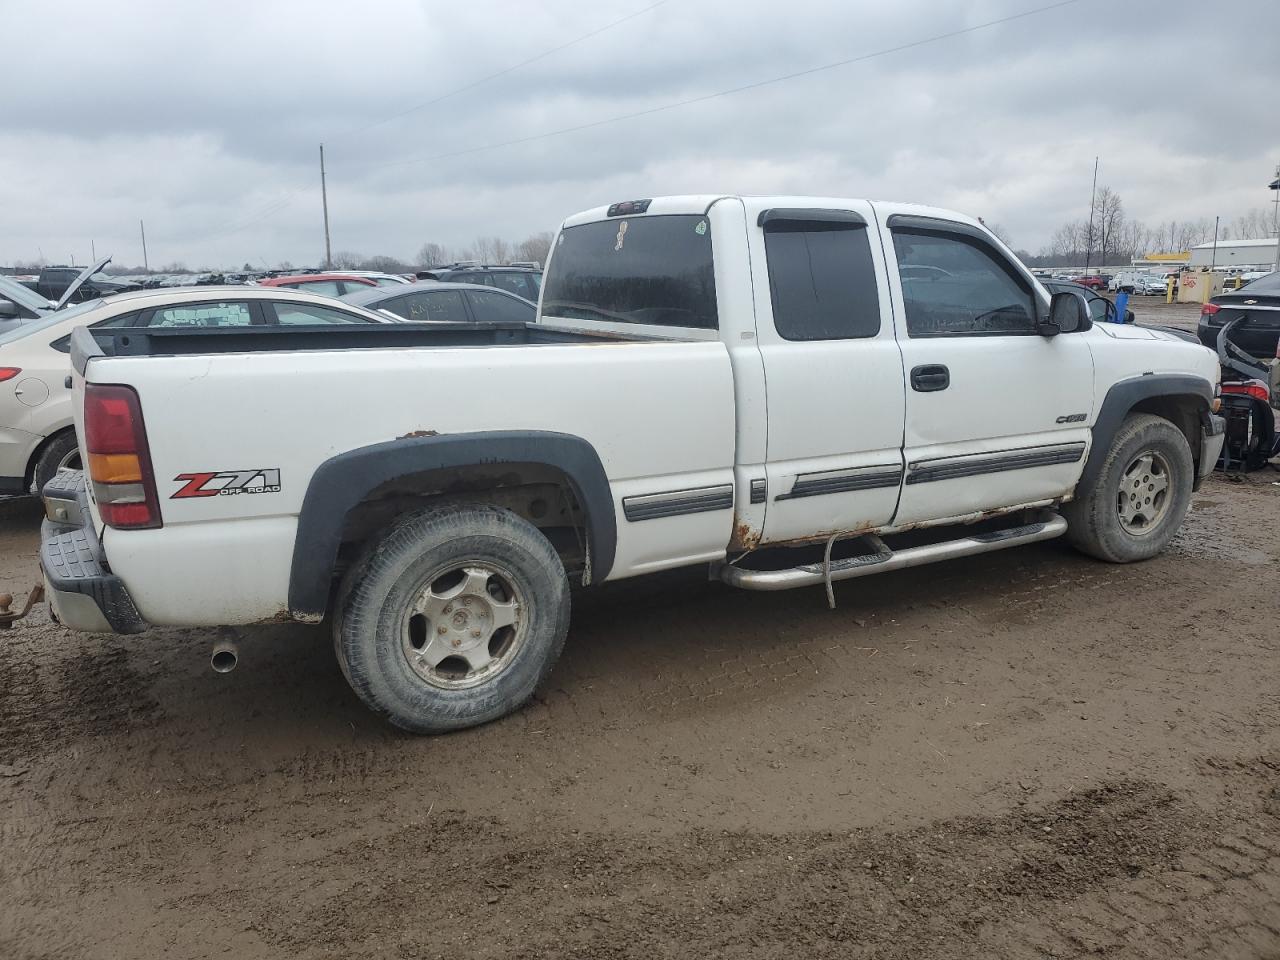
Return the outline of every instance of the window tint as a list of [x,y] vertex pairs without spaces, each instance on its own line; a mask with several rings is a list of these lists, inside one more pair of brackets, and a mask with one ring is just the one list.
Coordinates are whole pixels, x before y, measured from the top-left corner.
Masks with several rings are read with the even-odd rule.
[[1035,332],[1035,301],[1030,289],[1003,258],[997,259],[981,242],[957,235],[894,230],[893,235],[904,299],[908,333],[913,337],[960,335],[1026,334]]
[[866,228],[850,229],[848,224],[782,220],[768,224],[764,237],[775,326],[782,338],[797,341],[845,339],[875,336],[880,330],[879,298]]
[[388,310],[412,322],[469,322],[463,302],[461,292],[456,290],[443,290],[418,293],[396,298],[381,304],[379,308]]
[[245,302],[222,302],[220,303],[195,303],[178,305],[155,309],[146,325],[153,327],[204,327],[247,326],[252,323],[249,304]]
[[284,325],[309,325],[355,323],[371,322],[367,318],[324,306],[305,303],[281,302],[277,301],[273,303],[278,324]]
[[660,215],[610,219],[571,227],[561,230],[544,281],[544,316],[707,329],[718,327],[710,226],[706,217],[699,215]]
[[467,293],[476,320],[531,322],[535,320],[536,308],[531,304],[492,291],[476,291]]
[[328,280],[321,281],[308,281],[300,283],[287,285],[292,288],[318,294],[336,297],[343,294],[338,281]]
[[376,284],[368,284],[353,280],[346,280],[341,282],[345,294],[369,290],[376,286]]
[[537,294],[532,291],[528,275],[520,273],[497,273],[492,275],[494,287],[510,292],[527,299],[535,299]]
[[1098,297],[1099,298],[1091,298],[1088,303],[1089,311],[1094,322],[1105,322],[1107,319],[1107,314],[1109,303],[1106,299]]

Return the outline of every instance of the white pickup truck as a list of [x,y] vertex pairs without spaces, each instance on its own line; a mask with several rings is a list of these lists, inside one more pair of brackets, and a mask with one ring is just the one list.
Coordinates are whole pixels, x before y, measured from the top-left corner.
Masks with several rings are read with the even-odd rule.
[[536,324],[339,326],[281,336],[260,329],[76,331],[71,342],[76,421],[86,475],[66,470],[47,486],[41,564],[56,619],[88,631],[330,620],[338,659],[355,692],[375,711],[408,730],[437,733],[494,719],[522,705],[553,666],[568,633],[571,581],[587,585],[701,563],[727,585],[768,591],[833,582],[1065,535],[1087,555],[1117,563],[1151,558],[1170,541],[1222,445],[1214,354],[1166,333],[1092,322],[1075,293],[1048,294],[1002,243],[973,219],[940,209],[836,198],[690,196],[626,202],[583,212],[564,221],[549,261]]

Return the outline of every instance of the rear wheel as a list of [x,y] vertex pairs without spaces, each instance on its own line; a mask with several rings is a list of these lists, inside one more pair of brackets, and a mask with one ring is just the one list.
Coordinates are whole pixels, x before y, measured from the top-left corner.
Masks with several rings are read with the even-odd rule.
[[35,464],[33,471],[32,493],[38,497],[41,496],[45,484],[54,477],[60,468],[80,468],[81,462],[75,431],[68,429],[56,435],[47,442]]
[[1102,560],[1119,563],[1148,559],[1162,551],[1176,533],[1189,507],[1195,468],[1190,447],[1183,433],[1169,421],[1151,414],[1134,414],[1124,421],[1090,490],[1078,491],[1077,499],[1063,506],[1068,524],[1067,538],[1081,551]]
[[568,581],[558,555],[538,529],[509,511],[487,506],[430,509],[402,519],[364,553],[345,578],[333,624],[337,657],[352,688],[370,708],[398,726],[415,732],[436,733],[476,725],[507,714],[525,703],[553,666],[564,644],[569,618]]

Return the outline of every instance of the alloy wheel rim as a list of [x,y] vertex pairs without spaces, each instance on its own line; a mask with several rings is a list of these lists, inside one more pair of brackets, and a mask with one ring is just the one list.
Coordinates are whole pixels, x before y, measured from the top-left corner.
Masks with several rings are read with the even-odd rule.
[[1117,496],[1117,507],[1120,524],[1127,533],[1136,536],[1146,536],[1159,527],[1168,510],[1172,498],[1170,466],[1166,458],[1156,451],[1148,450],[1136,455],[1122,473]]
[[402,624],[401,647],[408,666],[417,677],[433,686],[446,689],[465,689],[489,681],[508,668],[526,638],[528,617],[523,597],[514,577],[501,566],[485,561],[472,560],[452,563],[435,571],[419,583]]

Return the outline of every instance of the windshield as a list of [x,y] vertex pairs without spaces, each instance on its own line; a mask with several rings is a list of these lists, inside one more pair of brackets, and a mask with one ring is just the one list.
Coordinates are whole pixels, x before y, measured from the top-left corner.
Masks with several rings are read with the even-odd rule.
[[718,327],[710,228],[707,218],[699,214],[617,218],[566,228],[560,232],[543,285],[542,313],[548,317],[709,329]]
[[6,299],[34,311],[45,311],[53,309],[54,304],[21,283],[8,277],[0,277],[0,298]]
[[93,300],[49,314],[25,323],[19,327],[8,332],[0,334],[0,345],[14,341],[61,323],[67,319],[86,314],[100,306],[102,301],[98,300]]

